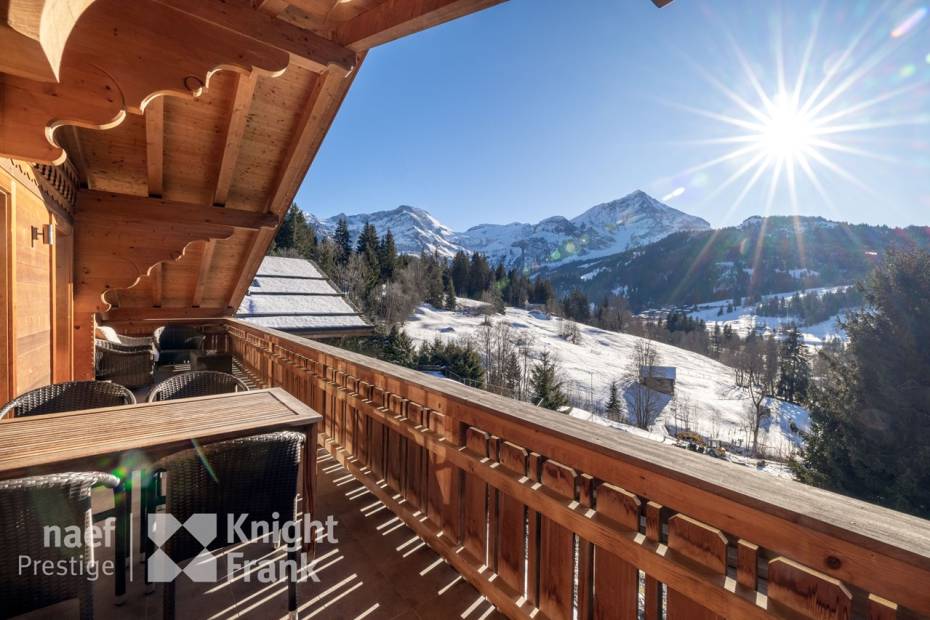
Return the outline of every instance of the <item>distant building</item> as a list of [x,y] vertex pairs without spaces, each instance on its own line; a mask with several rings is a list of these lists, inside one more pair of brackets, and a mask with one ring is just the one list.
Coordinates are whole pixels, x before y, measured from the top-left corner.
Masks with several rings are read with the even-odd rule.
[[267,256],[263,260],[237,312],[236,317],[259,326],[276,329],[315,339],[367,335],[372,333],[372,327],[313,262],[305,259]]
[[657,366],[644,366],[640,368],[640,383],[648,388],[658,392],[670,395],[674,395],[675,386],[677,374],[675,367]]

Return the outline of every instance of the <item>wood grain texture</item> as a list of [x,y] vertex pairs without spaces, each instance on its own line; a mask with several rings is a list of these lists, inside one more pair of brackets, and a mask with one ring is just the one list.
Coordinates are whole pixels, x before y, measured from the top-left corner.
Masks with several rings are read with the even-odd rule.
[[781,556],[770,561],[768,567],[768,598],[776,611],[780,606],[801,614],[805,617],[818,620],[846,619],[851,617],[852,603],[852,596],[849,590],[839,581],[810,568],[801,565]]
[[[539,573],[539,609],[545,616],[554,620],[568,620],[572,615],[574,560],[574,539],[572,531],[553,521],[544,515],[541,519],[540,530]],[[542,464],[541,483],[553,492],[565,498],[566,503],[574,501],[577,473],[572,469],[550,459]]]
[[[352,70],[355,65],[355,52],[315,33],[294,26],[262,11],[256,11],[243,4],[216,0],[157,0],[162,3],[178,10],[266,45],[272,46],[290,54],[291,62],[310,70],[321,72],[336,66],[344,73]],[[268,7],[272,12],[274,7]]]
[[12,422],[0,425],[0,477],[9,478],[44,471],[64,471],[77,464],[98,463],[97,467],[106,470],[118,464],[122,455],[134,450],[142,450],[152,454],[189,447],[192,439],[207,441],[289,428],[296,429],[319,423],[320,416],[282,390],[273,389],[204,397],[18,418]]
[[161,196],[164,188],[164,152],[165,126],[165,101],[163,97],[157,97],[150,102],[144,113],[146,141],[146,163],[148,183],[148,193],[152,196]]
[[[872,556],[872,561],[904,579],[854,570],[844,563],[863,549],[842,535],[851,535],[847,529],[817,530],[817,515],[797,513],[792,521],[779,516],[785,504],[794,501],[792,493],[826,498],[817,508],[818,516],[831,509],[831,496],[838,507],[860,508],[855,501],[765,478],[766,485],[776,484],[783,495],[768,496],[769,487],[752,488],[753,496],[739,495],[732,483],[735,478],[755,479],[741,470],[713,464],[679,451],[656,450],[656,446],[617,435],[609,445],[604,439],[609,430],[592,436],[585,425],[540,409],[440,381],[375,360],[271,330],[258,329],[236,320],[225,320],[232,339],[243,351],[285,348],[310,359],[315,376],[330,377],[336,368],[359,382],[385,386],[388,399],[392,394],[432,409],[428,428],[395,416],[348,393],[346,403],[354,403],[362,415],[428,451],[431,469],[428,509],[430,523],[438,521],[462,495],[434,482],[435,463],[440,462],[463,474],[477,476],[503,497],[510,497],[528,508],[526,599],[532,604],[545,599],[552,605],[551,576],[537,573],[554,564],[540,559],[545,551],[544,522],[549,522],[620,557],[716,615],[731,618],[797,617],[797,612],[764,607],[766,600],[720,571],[719,530],[750,533],[743,540],[778,540],[780,533],[768,531],[768,527],[788,529],[797,539],[783,543],[795,557],[823,558],[830,571],[849,573],[858,589],[879,585],[875,594],[896,601],[908,596],[914,609],[926,613],[930,607],[920,603],[920,588],[911,587],[928,573],[918,566],[903,567],[899,554],[906,551],[886,537],[891,552]],[[625,526],[539,483],[542,454],[531,452],[526,475],[518,475],[490,459],[480,459],[438,430],[451,422],[452,431],[468,423],[505,440],[499,454],[505,453],[507,443],[517,439],[588,471],[607,473],[609,483],[649,500],[659,517],[647,520],[646,535]],[[694,514],[714,514],[724,502],[731,511],[707,525],[713,536],[700,528],[699,535],[671,534],[668,547],[661,542],[662,510],[655,497],[668,497],[675,506],[687,505],[689,510],[679,522],[700,522]],[[500,588],[512,591],[501,578],[490,584],[479,579],[475,587],[496,597]],[[891,513],[923,532],[927,525],[904,515]],[[905,552],[914,553],[922,543],[909,532],[901,532],[916,544]],[[867,507],[873,518],[885,513],[881,508]],[[759,501],[774,502],[766,511],[759,510]],[[711,506],[693,501],[694,494],[707,499]],[[713,478],[723,470],[726,481]],[[709,484],[718,486],[711,494]]]
[[384,0],[383,2],[343,23],[336,30],[336,40],[353,50],[363,51],[408,35],[499,4],[505,0]]
[[[466,473],[464,477],[463,496],[463,547],[479,565],[487,565],[488,559],[487,551],[488,535],[488,485],[479,477],[472,474]],[[470,427],[465,433],[465,447],[480,459],[488,458],[489,450],[489,435],[483,431]]]
[[[614,618],[621,620],[636,620],[638,612],[639,571],[635,566],[617,556],[606,549],[595,547],[594,582],[594,596],[593,617],[598,620],[606,620]],[[638,497],[607,482],[597,486],[596,506],[597,512],[632,530],[638,530],[642,506]]]
[[[526,506],[519,501],[506,493],[499,493],[499,501],[497,527],[498,527],[497,572],[501,579],[511,588],[522,593],[524,589],[526,567],[525,563],[526,549]],[[525,449],[505,441],[501,445],[498,458],[501,466],[515,475],[522,477],[526,475],[528,454]]]
[[259,75],[256,71],[247,75],[238,75],[237,84],[224,140],[224,145],[212,203],[216,205],[225,205],[227,200],[237,162],[249,112]]
[[[720,575],[726,576],[727,539],[720,531],[681,514],[676,514],[668,520],[668,545],[669,549],[692,561],[697,563]],[[711,611],[701,604],[700,599],[694,599],[669,587],[667,598],[667,612],[669,620],[722,620],[722,616]]]
[[13,245],[13,213],[11,197],[11,186],[12,180],[7,173],[0,171],[0,400],[7,402],[14,397],[13,390],[12,304],[13,294],[12,262],[11,257]]

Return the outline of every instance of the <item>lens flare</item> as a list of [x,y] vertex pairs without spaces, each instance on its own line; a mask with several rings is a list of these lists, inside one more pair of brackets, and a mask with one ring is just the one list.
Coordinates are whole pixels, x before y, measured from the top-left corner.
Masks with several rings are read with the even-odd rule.
[[891,38],[899,38],[903,37],[913,30],[925,17],[928,11],[926,7],[920,7],[894,28],[891,33]]
[[662,198],[662,202],[667,202],[684,194],[686,190],[684,187],[678,187],[666,195]]

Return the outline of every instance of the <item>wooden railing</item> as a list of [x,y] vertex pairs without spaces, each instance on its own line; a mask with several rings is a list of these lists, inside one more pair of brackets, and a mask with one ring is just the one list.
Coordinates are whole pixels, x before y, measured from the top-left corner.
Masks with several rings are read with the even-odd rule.
[[548,618],[648,618],[905,618],[930,616],[930,522],[598,426],[302,338],[228,319],[229,347],[260,383],[284,388],[325,415],[320,444],[509,618]]

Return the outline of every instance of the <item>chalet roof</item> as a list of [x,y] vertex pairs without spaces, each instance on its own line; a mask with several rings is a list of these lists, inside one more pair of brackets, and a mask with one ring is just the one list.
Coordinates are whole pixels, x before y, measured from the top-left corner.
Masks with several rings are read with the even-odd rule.
[[675,380],[676,378],[676,367],[658,366],[644,366],[640,368],[640,377],[644,378],[648,377]]
[[312,261],[298,258],[269,257],[264,258],[237,311],[237,317],[260,326],[312,336],[370,332],[371,326]]

